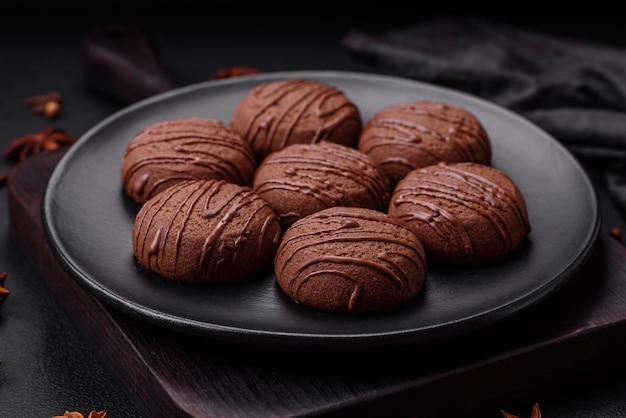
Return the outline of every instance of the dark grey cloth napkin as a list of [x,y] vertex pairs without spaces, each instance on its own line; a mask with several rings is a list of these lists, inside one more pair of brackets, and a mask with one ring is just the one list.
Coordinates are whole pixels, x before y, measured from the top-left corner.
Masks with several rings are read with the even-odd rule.
[[342,40],[342,45],[351,53],[370,64],[377,72],[410,78],[456,89],[484,98],[508,108],[527,118],[556,138],[578,158],[602,164],[606,167],[609,188],[622,208],[626,209],[626,50],[532,31],[509,25],[468,18],[440,18],[420,23],[410,27],[373,34],[352,30]]

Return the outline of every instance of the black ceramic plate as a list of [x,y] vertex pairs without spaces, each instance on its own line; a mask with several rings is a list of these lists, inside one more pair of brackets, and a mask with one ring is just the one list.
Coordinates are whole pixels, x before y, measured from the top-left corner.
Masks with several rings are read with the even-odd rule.
[[[182,332],[235,342],[299,346],[368,347],[416,343],[458,335],[498,321],[533,305],[559,289],[585,262],[597,238],[599,219],[595,194],[587,176],[573,157],[549,135],[519,116],[489,102],[450,90],[400,78],[358,73],[326,72],[286,72],[248,76],[208,82],[164,93],[131,106],[106,119],[88,132],[69,150],[53,172],[44,197],[43,218],[46,233],[55,254],[73,278],[105,303],[129,315]],[[500,261],[471,267],[436,266],[429,268],[423,293],[405,305],[389,311],[365,316],[348,316],[320,312],[294,303],[280,291],[271,272],[241,283],[206,287],[191,287],[167,282],[139,268],[133,257],[131,230],[138,207],[124,195],[120,178],[120,166],[127,143],[140,128],[155,121],[191,116],[211,117],[229,122],[235,106],[251,88],[264,81],[300,77],[322,81],[340,88],[357,104],[366,122],[375,112],[388,105],[425,99],[433,99],[460,105],[471,111],[484,123],[493,143],[493,165],[507,173],[517,184],[526,198],[532,230],[525,243],[508,257]]]

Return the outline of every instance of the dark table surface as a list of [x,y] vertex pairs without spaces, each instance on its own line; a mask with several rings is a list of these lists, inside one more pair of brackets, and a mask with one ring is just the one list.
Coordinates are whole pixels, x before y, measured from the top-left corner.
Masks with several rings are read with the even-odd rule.
[[[142,416],[129,393],[99,358],[31,265],[26,254],[13,243],[10,236],[6,186],[0,189],[0,272],[7,272],[6,287],[11,293],[0,309],[0,417],[50,417],[63,414],[66,410],[87,413],[92,410],[108,411],[110,418]],[[289,70],[338,70],[371,72],[371,68],[354,58],[341,47],[340,40],[350,28],[372,31],[414,23],[410,20],[378,22],[354,20],[349,22],[327,22],[323,27],[314,21],[284,26],[253,20],[237,21],[230,15],[221,25],[143,25],[144,30],[153,38],[165,70],[179,86],[205,81],[221,68],[233,66],[254,66],[265,72]],[[81,61],[81,42],[88,24],[61,27],[50,24],[31,29],[16,25],[6,25],[0,29],[0,149],[5,149],[13,138],[37,131],[53,123],[26,110],[23,99],[32,95],[56,91],[63,96],[62,114],[53,122],[78,138],[93,126],[126,105],[90,90],[85,84]],[[542,395],[541,404],[544,417],[626,417],[626,377],[612,372],[609,377],[592,382],[586,381],[564,393],[555,388],[553,396]],[[607,27],[600,23],[582,26],[580,20],[564,20],[557,27],[541,22],[514,22],[519,25],[584,39],[610,43],[626,42],[613,36]],[[603,222],[602,233],[613,227],[625,228],[624,219],[613,205],[604,188],[603,178],[591,170],[597,188]],[[489,417],[499,417],[501,408],[522,416],[530,416],[532,404],[521,403],[508,405],[494,404]],[[10,169],[14,163],[0,159],[0,174]]]

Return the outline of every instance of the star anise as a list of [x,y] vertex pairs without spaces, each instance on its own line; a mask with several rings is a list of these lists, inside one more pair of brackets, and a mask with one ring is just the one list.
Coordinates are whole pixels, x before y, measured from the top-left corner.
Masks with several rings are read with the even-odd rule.
[[257,74],[261,72],[258,68],[254,67],[236,66],[232,66],[234,67],[229,67],[220,69],[216,73],[211,76],[211,79],[219,79],[235,77],[244,75],[253,74]]
[[[541,418],[541,412],[538,403],[535,403],[532,410],[531,418]],[[501,411],[502,417],[505,418],[518,418],[518,416],[510,414],[504,411]]]
[[12,141],[2,154],[3,158],[19,162],[24,160],[30,156],[46,150],[50,150],[58,148],[61,144],[72,144],[76,141],[74,137],[70,136],[65,130],[59,127],[52,126],[45,128],[34,134],[27,134]]
[[614,227],[609,230],[609,235],[618,241],[622,241],[621,240],[622,233],[620,228],[618,227]]
[[[84,415],[82,413],[73,411],[67,411],[61,416],[55,416],[51,418],[84,418]],[[103,411],[98,411],[92,410],[89,414],[87,418],[106,418],[108,417],[108,413]]]
[[59,113],[61,109],[61,97],[59,93],[55,92],[50,92],[52,93],[32,96],[25,99],[26,106],[32,111],[42,115],[49,119],[56,117]]
[[7,272],[4,272],[0,273],[0,306],[8,296],[10,292],[4,286],[6,280],[7,274]]

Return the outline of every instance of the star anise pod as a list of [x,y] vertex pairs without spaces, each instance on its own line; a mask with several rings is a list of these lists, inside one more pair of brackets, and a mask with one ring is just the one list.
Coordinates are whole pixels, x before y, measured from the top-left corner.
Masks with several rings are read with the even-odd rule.
[[0,306],[8,296],[10,292],[4,286],[6,280],[7,274],[7,272],[4,272],[0,273]]
[[56,117],[59,113],[61,109],[61,97],[59,93],[55,92],[51,92],[46,94],[32,96],[25,99],[25,103],[28,108],[35,113],[41,114],[42,115],[49,119]]
[[2,157],[6,159],[20,162],[30,156],[46,150],[56,149],[63,144],[72,144],[76,141],[74,137],[70,136],[64,129],[55,126],[51,126],[45,128],[34,134],[28,134],[13,140],[3,152]]
[[[61,416],[55,416],[51,418],[84,418],[84,415],[82,413],[73,411],[67,411]],[[106,418],[108,417],[108,413],[103,411],[98,411],[92,410],[89,414],[87,418]]]
[[609,230],[609,232],[610,236],[618,241],[621,241],[622,232],[620,228],[618,227],[614,227]]
[[220,69],[216,73],[211,76],[211,79],[219,79],[235,77],[244,75],[253,74],[257,74],[261,72],[258,68],[254,67],[236,66],[231,66],[233,67],[228,67]]
[[[531,417],[529,418],[541,418],[541,412],[538,403],[535,403],[533,407]],[[518,416],[510,414],[504,411],[501,411],[502,417],[505,418],[519,418]]]

